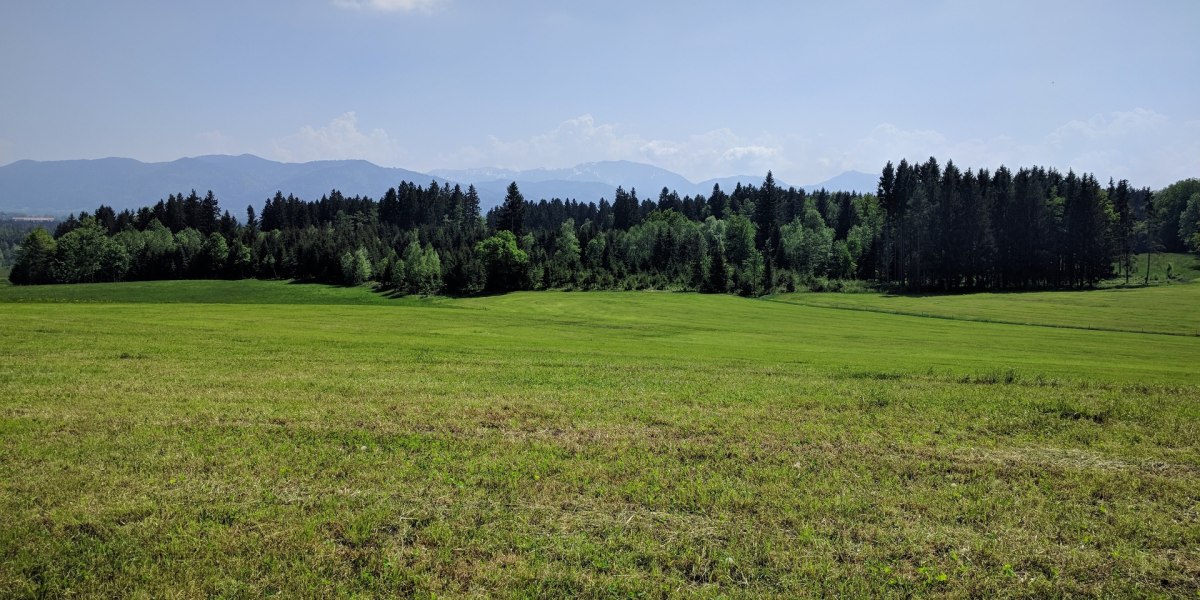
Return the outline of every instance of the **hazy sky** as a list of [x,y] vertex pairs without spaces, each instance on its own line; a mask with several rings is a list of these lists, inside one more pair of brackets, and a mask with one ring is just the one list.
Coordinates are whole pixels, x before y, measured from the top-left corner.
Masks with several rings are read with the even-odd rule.
[[254,154],[284,161],[353,158],[419,170],[489,166],[517,168],[560,167],[593,160],[628,159],[666,167],[693,179],[774,171],[783,181],[813,183],[848,169],[876,172],[887,159],[936,157],[967,167],[1040,164],[1093,172],[1156,187],[1200,172],[1200,1],[970,2],[760,2],[393,0],[264,0],[224,2],[3,0],[0,17],[0,162],[116,156],[159,161],[203,154]]

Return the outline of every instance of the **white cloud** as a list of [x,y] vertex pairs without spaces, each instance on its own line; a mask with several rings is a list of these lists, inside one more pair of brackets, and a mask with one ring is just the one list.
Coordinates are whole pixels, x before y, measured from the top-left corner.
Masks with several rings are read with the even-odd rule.
[[597,124],[591,114],[587,114],[562,122],[552,130],[521,139],[505,140],[489,135],[487,148],[478,153],[488,156],[502,166],[518,168],[555,167],[570,166],[580,162],[623,159],[635,155],[642,142],[638,136],[619,134],[613,124]]
[[569,167],[580,163],[605,160],[628,160],[653,164],[679,173],[695,181],[717,176],[764,173],[783,164],[783,149],[776,140],[767,136],[748,138],[739,135],[728,129],[718,129],[677,139],[649,139],[639,134],[625,131],[618,125],[598,122],[589,113],[562,122],[549,131],[524,138],[505,140],[490,136],[484,146],[470,146],[440,158],[442,163],[460,167],[496,166],[516,169]]
[[902,129],[892,124],[885,123],[875,127],[864,137],[847,145],[839,161],[834,162],[841,170],[856,169],[871,172],[879,169],[888,161],[897,162],[901,159],[906,159],[910,162],[923,162],[932,156],[944,163],[951,160],[962,168],[983,168],[994,169],[1000,166],[1028,165],[1044,162],[1034,146],[1022,144],[1007,136],[997,136],[990,138],[953,139],[939,131],[928,129]]
[[835,159],[825,161],[836,170],[850,168],[872,171],[889,160],[923,161],[933,155],[943,163],[950,159],[963,168],[995,168],[1005,164],[1011,168],[1038,165],[1095,174],[1099,179],[1128,178],[1134,186],[1161,187],[1177,180],[1200,173],[1200,125],[1195,121],[1176,121],[1167,116],[1145,108],[1136,108],[1128,111],[1117,111],[1071,121],[1050,131],[1040,139],[1017,140],[1007,136],[967,139],[954,139],[938,131],[917,129],[905,130],[890,124],[878,125],[866,136],[850,146]]
[[1152,110],[1137,108],[1129,111],[1120,111],[1092,117],[1085,121],[1072,121],[1050,133],[1043,142],[1048,151],[1060,159],[1061,168],[1073,168],[1078,171],[1094,172],[1100,178],[1128,178],[1134,186],[1147,185],[1158,188],[1180,179],[1200,175],[1200,125],[1193,121],[1178,121]]
[[[439,155],[411,156],[383,129],[360,130],[355,112],[348,112],[319,127],[308,126],[273,143],[273,157],[282,160],[363,159],[383,165],[422,169],[492,167],[519,169],[569,167],[581,163],[605,160],[632,160],[670,169],[694,181],[729,175],[760,175],[771,169],[779,180],[798,185],[814,183],[848,170],[876,172],[888,161],[922,162],[933,155],[943,164],[950,159],[962,168],[1022,167],[1036,165],[1093,173],[1099,178],[1127,178],[1136,186],[1161,187],[1182,178],[1200,175],[1200,120],[1176,120],[1148,109],[1137,109],[1070,121],[1038,138],[1018,139],[1003,135],[983,138],[957,138],[935,129],[905,129],[889,123],[874,126],[858,137],[851,134],[839,137],[768,134],[747,137],[726,127],[675,138],[650,138],[586,114],[562,122],[546,132],[511,140],[490,136],[480,143]],[[218,131],[198,136],[211,145],[229,143]],[[424,158],[424,164],[412,164],[409,158]],[[6,152],[0,142],[0,159]]]
[[781,180],[796,184],[814,183],[847,170],[875,172],[885,163],[903,158],[919,163],[933,156],[943,163],[952,160],[961,167],[994,169],[1002,165],[1012,168],[1036,165],[1093,173],[1099,178],[1127,178],[1136,186],[1161,187],[1182,178],[1200,175],[1200,120],[1178,120],[1143,107],[1070,121],[1038,138],[1019,139],[1006,135],[983,137],[956,137],[935,129],[903,129],[889,122],[875,126],[858,139],[852,135],[829,139],[798,134],[746,136],[724,128],[674,139],[649,139],[613,124],[598,123],[590,114],[567,120],[545,133],[513,141],[491,138],[489,146],[459,154],[475,161],[471,166],[492,164],[514,168],[561,167],[589,161],[622,159],[650,163],[679,173],[694,181],[732,174],[757,175],[772,169]]
[[1152,110],[1141,108],[1136,108],[1130,111],[1115,112],[1104,115],[1095,115],[1085,121],[1073,120],[1055,130],[1046,139],[1047,143],[1059,145],[1080,139],[1092,141],[1117,139],[1157,132],[1170,123],[1167,117]]
[[778,154],[778,149],[764,146],[753,145],[755,146],[736,146],[728,149],[722,155],[722,159],[728,161],[740,161],[747,158],[771,158]]
[[364,11],[399,13],[431,13],[445,4],[447,0],[332,0],[332,4],[336,7],[344,9]]
[[366,132],[358,130],[356,113],[351,111],[333,119],[327,125],[317,128],[310,126],[303,127],[296,133],[274,141],[272,154],[276,159],[288,162],[304,162],[316,160],[357,159],[367,160],[380,165],[391,166],[399,163],[404,153],[384,129],[376,128]]

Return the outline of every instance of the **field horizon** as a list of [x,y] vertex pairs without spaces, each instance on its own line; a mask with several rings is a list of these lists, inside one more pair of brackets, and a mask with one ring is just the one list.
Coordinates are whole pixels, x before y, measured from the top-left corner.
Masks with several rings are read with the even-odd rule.
[[870,294],[794,294],[762,298],[659,292],[528,292],[464,298],[390,298],[367,289],[267,281],[173,281],[0,288],[0,587],[10,597],[343,595],[470,596],[787,596],[814,595],[1063,596],[1195,596],[1200,590],[1199,447],[1199,284],[1087,291],[911,297]]

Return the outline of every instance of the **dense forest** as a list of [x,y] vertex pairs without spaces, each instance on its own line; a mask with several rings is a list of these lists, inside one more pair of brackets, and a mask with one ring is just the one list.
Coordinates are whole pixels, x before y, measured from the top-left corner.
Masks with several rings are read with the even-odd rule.
[[240,219],[221,209],[213,194],[172,195],[152,206],[118,213],[108,206],[61,221],[53,233],[39,227],[24,235],[18,248],[1,249],[14,258],[10,281],[23,284],[190,278],[279,278],[355,285],[373,281],[381,288],[414,294],[461,294],[522,289],[675,289],[753,295],[804,288],[835,289],[854,279],[887,289],[940,291],[1086,287],[1116,275],[1134,278],[1133,254],[1148,251],[1200,250],[1200,180],[1188,179],[1155,193],[1120,180],[1103,185],[1092,176],[1038,167],[968,171],[930,159],[922,164],[889,163],[882,170],[876,195],[780,188],[769,172],[762,183],[685,197],[665,188],[652,198],[618,187],[611,201],[526,200],[514,182],[502,204],[483,215],[475,188],[403,182],[376,199],[344,196],[336,190],[313,202],[278,193],[257,211],[251,205]]

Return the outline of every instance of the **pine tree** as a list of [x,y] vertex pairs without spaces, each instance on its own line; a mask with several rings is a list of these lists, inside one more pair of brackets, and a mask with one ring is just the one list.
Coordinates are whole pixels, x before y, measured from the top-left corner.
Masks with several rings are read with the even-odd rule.
[[1124,272],[1126,286],[1130,280],[1132,267],[1131,260],[1134,241],[1134,217],[1130,199],[1129,181],[1123,179],[1114,187],[1110,177],[1109,188],[1109,198],[1116,216],[1114,227],[1117,249],[1121,259],[1121,267]]
[[728,202],[728,195],[723,192],[718,184],[714,184],[711,194],[707,200],[707,205],[709,213],[718,219],[725,219]]
[[525,199],[520,192],[515,180],[508,186],[505,198],[498,212],[496,229],[511,231],[515,238],[521,238],[524,232]]
[[[766,248],[771,241],[777,240],[778,232],[777,211],[780,193],[775,183],[772,172],[768,171],[762,186],[758,191],[755,207],[755,223],[757,227],[756,246],[761,249]],[[771,261],[772,257],[768,255],[766,260]]]
[[636,193],[631,194],[626,192],[622,187],[617,187],[615,194],[612,208],[613,214],[613,228],[620,230],[627,230],[636,224],[640,221],[639,208],[636,197]]
[[470,227],[473,228],[478,222],[481,215],[480,198],[474,185],[469,185],[463,201],[463,222],[464,228]]

